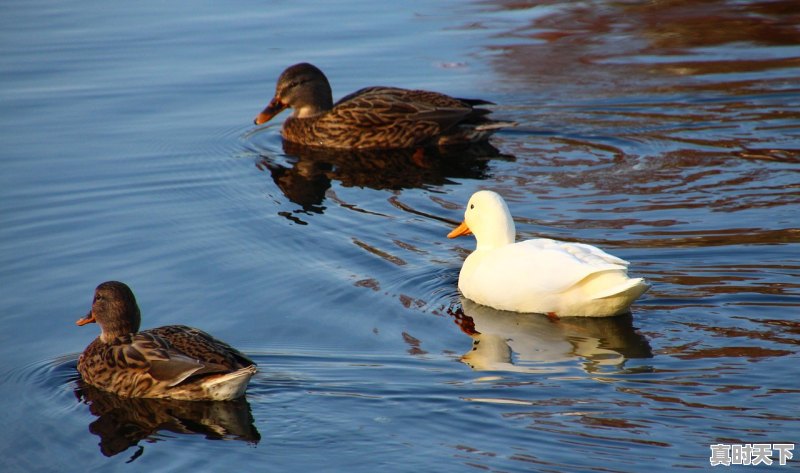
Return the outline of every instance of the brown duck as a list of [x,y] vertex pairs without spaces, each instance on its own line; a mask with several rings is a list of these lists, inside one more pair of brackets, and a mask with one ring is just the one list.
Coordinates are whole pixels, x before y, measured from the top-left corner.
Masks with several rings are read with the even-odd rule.
[[86,317],[77,321],[77,326],[95,322],[100,325],[101,333],[84,351],[78,361],[78,369],[84,381],[98,388],[124,397],[165,398],[184,400],[232,400],[242,396],[252,375],[256,372],[256,364],[237,350],[200,330],[182,325],[173,325],[140,331],[140,312],[132,290],[122,282],[110,281],[101,284],[96,288],[91,310]]
[[483,100],[455,98],[436,92],[376,86],[364,88],[344,97],[334,104],[328,80],[321,70],[309,63],[300,63],[287,68],[278,79],[274,96],[268,105],[254,120],[256,125],[263,124],[288,107],[293,109],[292,115],[285,120],[281,132],[285,140],[302,145],[330,148],[361,149],[388,149],[465,144],[483,141],[500,128],[514,124],[510,122],[498,122],[488,118],[489,110],[475,106],[493,104]]

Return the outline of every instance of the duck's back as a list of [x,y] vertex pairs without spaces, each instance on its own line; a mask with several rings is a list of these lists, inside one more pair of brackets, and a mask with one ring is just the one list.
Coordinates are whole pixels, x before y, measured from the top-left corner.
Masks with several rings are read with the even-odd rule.
[[533,239],[504,246],[496,249],[475,251],[465,261],[459,280],[459,288],[466,297],[476,302],[499,309],[523,312],[554,312],[565,304],[566,293],[593,274],[605,273],[624,274],[629,263],[592,246],[545,239]]
[[492,122],[486,117],[491,111],[472,106],[491,103],[482,100],[460,99],[429,91],[377,86],[360,89],[342,98],[327,112],[307,118],[289,117],[284,123],[282,134],[286,140],[304,145],[334,148],[355,148],[359,149],[382,148],[410,148],[437,144],[443,137],[453,133],[462,125],[471,125],[472,130],[478,125]]
[[146,330],[139,333],[148,333],[159,337],[168,342],[170,346],[190,357],[205,362],[224,366],[232,370],[238,369],[246,366],[255,365],[255,363],[230,345],[215,338],[203,331],[195,328],[182,325],[170,325]]
[[[491,102],[478,99],[465,99],[457,98],[438,92],[424,90],[382,86],[373,86],[360,89],[343,97],[334,104],[334,108],[346,105],[353,100],[367,100],[371,103],[409,103],[421,108],[425,107],[459,109],[469,109],[477,105],[491,105]],[[480,114],[488,114],[490,110],[483,110]]]

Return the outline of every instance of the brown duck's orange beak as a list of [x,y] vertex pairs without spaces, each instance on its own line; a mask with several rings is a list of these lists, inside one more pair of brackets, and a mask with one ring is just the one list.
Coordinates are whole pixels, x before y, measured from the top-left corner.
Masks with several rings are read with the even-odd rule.
[[467,225],[466,222],[462,222],[459,226],[452,230],[447,236],[449,238],[455,238],[461,236],[467,235],[471,235],[472,232]]
[[260,125],[267,122],[282,111],[286,109],[288,105],[284,103],[277,97],[274,97],[270,102],[264,110],[256,117],[254,121],[255,125]]
[[82,326],[90,323],[94,323],[97,321],[94,317],[92,312],[90,311],[85,317],[80,319],[76,321],[77,326]]

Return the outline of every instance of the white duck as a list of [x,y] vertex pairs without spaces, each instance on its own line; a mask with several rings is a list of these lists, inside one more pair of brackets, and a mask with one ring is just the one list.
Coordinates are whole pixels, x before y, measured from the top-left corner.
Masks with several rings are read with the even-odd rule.
[[650,287],[643,278],[629,278],[627,272],[628,262],[587,244],[565,242],[549,239],[534,239],[515,243],[515,226],[505,201],[496,192],[480,191],[473,194],[467,205],[464,222],[448,234],[448,238],[474,234],[477,241],[476,250],[467,257],[460,272],[458,287],[464,296],[480,304],[507,311],[542,313],[561,317],[572,316],[601,317],[618,315],[628,312],[630,305]]

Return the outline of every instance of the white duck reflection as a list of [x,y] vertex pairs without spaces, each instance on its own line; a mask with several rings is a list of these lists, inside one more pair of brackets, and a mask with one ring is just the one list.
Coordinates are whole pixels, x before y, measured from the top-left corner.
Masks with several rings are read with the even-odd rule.
[[582,366],[588,372],[596,372],[602,367],[621,367],[628,358],[652,358],[652,351],[645,337],[634,330],[631,314],[603,318],[569,317],[554,319],[542,314],[536,314],[501,311],[484,306],[462,297],[461,302],[462,312],[455,314],[456,320],[462,330],[473,339],[472,349],[461,357],[461,361],[477,371],[509,371],[539,373],[560,370],[554,363],[578,359],[583,361]]

